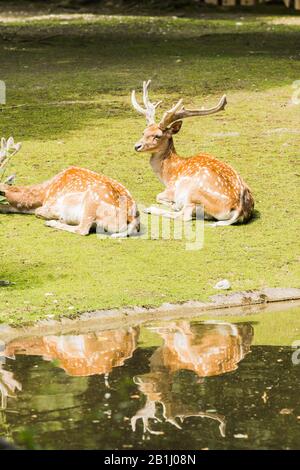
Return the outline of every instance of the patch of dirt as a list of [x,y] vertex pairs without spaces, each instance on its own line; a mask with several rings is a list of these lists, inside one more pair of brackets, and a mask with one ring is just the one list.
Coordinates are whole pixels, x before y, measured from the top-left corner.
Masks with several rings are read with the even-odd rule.
[[298,17],[280,17],[269,21],[270,24],[279,25],[288,25],[295,26],[300,25],[300,16]]
[[90,14],[70,13],[72,14],[65,13],[57,14],[59,13],[51,14],[53,13],[45,14],[39,14],[39,13],[32,15],[29,12],[23,11],[15,14],[11,13],[12,14],[0,14],[0,23],[9,23],[16,22],[27,23],[31,21],[41,21],[50,20],[67,21],[82,20],[90,22],[96,21],[99,15],[94,14]]

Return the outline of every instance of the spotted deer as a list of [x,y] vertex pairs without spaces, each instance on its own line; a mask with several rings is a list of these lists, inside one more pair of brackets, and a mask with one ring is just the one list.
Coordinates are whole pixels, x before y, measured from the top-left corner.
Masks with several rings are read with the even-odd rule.
[[154,172],[165,186],[165,190],[157,195],[156,202],[172,207],[173,211],[152,206],[144,212],[171,218],[182,218],[189,221],[195,214],[198,205],[204,208],[204,218],[218,220],[210,225],[217,226],[229,225],[239,222],[247,222],[252,216],[254,205],[253,197],[249,188],[237,172],[231,166],[203,152],[193,157],[183,158],[177,155],[172,137],[179,132],[184,118],[196,116],[206,116],[223,111],[227,103],[225,94],[216,106],[211,108],[190,110],[184,108],[182,98],[173,107],[164,113],[161,121],[156,125],[155,120],[155,110],[162,102],[153,103],[149,101],[148,92],[151,80],[147,81],[143,83],[143,108],[136,100],[135,90],[132,91],[131,100],[135,110],[146,117],[147,126],[140,141],[135,144],[135,151],[140,152],[147,152],[151,153],[150,163]]
[[113,238],[129,236],[139,231],[140,227],[138,210],[135,202],[127,189],[120,183],[110,178],[87,169],[76,167],[71,167],[62,171],[46,182],[29,186],[11,186],[7,184],[0,184],[0,193],[6,198],[7,204],[0,204],[0,213],[14,213],[33,214],[48,221],[44,224],[53,228],[83,235],[88,235],[92,227],[96,227],[97,231],[104,230],[111,233]]
[[[187,392],[192,396],[191,381],[190,376],[186,379],[178,373],[184,370],[192,371],[198,378],[200,383],[207,377],[216,376],[236,370],[239,362],[250,352],[250,348],[253,337],[253,327],[249,324],[234,324],[210,321],[198,324],[192,324],[183,320],[178,322],[169,322],[164,326],[146,327],[158,334],[163,340],[163,344],[155,350],[149,360],[150,372],[134,377],[134,381],[146,398],[145,405],[130,419],[133,431],[137,430],[137,423],[139,419],[143,424],[143,432],[153,434],[164,434],[160,431],[153,430],[151,426],[151,420],[160,421],[158,416],[162,415],[163,420],[171,424],[177,428],[181,429],[185,419],[191,417],[207,418],[218,422],[221,436],[225,437],[225,417],[220,414],[203,410],[194,400],[186,399],[185,395],[178,394],[178,390],[186,390],[181,380],[187,380],[186,385]],[[162,414],[159,414],[159,404],[162,409]]]
[[[126,329],[95,331],[89,333],[78,335],[71,334],[65,335],[54,335],[23,337],[14,339],[5,345],[4,351],[0,352],[0,356],[14,359],[16,355],[39,356],[48,361],[58,361],[58,366],[64,370],[68,375],[73,376],[107,375],[111,373],[114,368],[123,366],[126,361],[131,358],[137,346],[139,331],[137,327],[131,327]],[[1,392],[1,367],[0,369],[0,394]]]

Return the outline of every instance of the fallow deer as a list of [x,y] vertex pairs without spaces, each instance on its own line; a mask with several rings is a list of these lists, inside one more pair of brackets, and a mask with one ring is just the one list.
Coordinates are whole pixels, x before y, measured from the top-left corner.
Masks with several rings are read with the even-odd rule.
[[101,174],[80,167],[71,167],[62,171],[46,182],[29,186],[11,186],[7,184],[0,184],[0,194],[5,196],[7,204],[0,204],[0,213],[13,213],[34,214],[49,221],[44,224],[50,227],[83,235],[88,235],[92,227],[96,226],[97,230],[104,230],[111,233],[113,238],[129,236],[139,231],[140,227],[138,210],[136,204],[128,190],[120,183]]
[[239,362],[249,353],[253,335],[253,327],[249,324],[234,324],[211,321],[194,325],[185,321],[181,321],[163,326],[150,328],[161,336],[163,340],[163,345],[156,349],[150,359],[150,372],[139,376],[135,376],[134,380],[140,390],[146,397],[145,406],[136,413],[131,420],[132,430],[136,431],[136,424],[138,420],[142,420],[144,433],[157,434],[162,434],[162,432],[153,430],[150,426],[150,419],[160,421],[157,416],[157,405],[161,404],[163,411],[162,416],[165,421],[181,429],[178,418],[182,424],[187,417],[198,417],[211,419],[219,422],[220,435],[225,436],[225,417],[220,414],[199,410],[195,403],[181,398],[175,390],[181,389],[174,384],[178,378],[178,372],[182,370],[191,370],[201,379],[227,373],[236,369]]
[[[5,357],[13,358],[17,355],[40,356],[45,360],[52,361],[58,361],[58,365],[70,376],[79,376],[106,375],[110,373],[114,368],[123,366],[126,361],[131,358],[137,346],[139,329],[130,327],[126,329],[113,330],[109,330],[78,335],[55,335],[27,337],[13,340],[6,345],[2,354]],[[1,392],[1,369],[0,367],[0,394]]]
[[232,167],[209,155],[204,153],[188,158],[181,158],[176,152],[173,141],[173,135],[180,131],[182,124],[182,119],[189,117],[210,115],[222,111],[227,103],[225,94],[216,106],[211,108],[191,110],[184,108],[182,98],[169,110],[164,113],[161,121],[156,125],[155,120],[155,112],[161,101],[152,104],[148,97],[148,91],[151,80],[147,81],[143,83],[143,96],[144,108],[137,102],[134,89],[131,96],[132,104],[135,110],[146,117],[147,126],[140,141],[136,143],[135,148],[136,152],[147,152],[151,153],[150,163],[154,172],[166,187],[164,191],[157,195],[156,202],[173,207],[174,211],[168,211],[161,208],[153,207],[147,208],[144,212],[172,218],[181,217],[185,220],[190,220],[196,212],[197,206],[201,206],[204,210],[204,218],[219,220],[211,225],[216,226],[230,225],[238,222],[246,222],[250,219],[253,212],[254,202],[250,189],[239,175]]

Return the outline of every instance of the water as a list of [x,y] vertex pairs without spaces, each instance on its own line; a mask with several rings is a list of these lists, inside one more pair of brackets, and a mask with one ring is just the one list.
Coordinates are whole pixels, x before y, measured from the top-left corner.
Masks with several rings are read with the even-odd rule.
[[[0,360],[0,437],[34,448],[55,449],[251,449],[275,449],[300,448],[300,408],[299,391],[300,365],[293,364],[292,356],[295,351],[291,346],[291,338],[300,338],[299,309],[289,314],[255,315],[240,321],[209,321],[182,320],[128,327],[116,330],[94,330],[83,334],[79,331],[71,334],[21,337],[5,342]],[[271,325],[275,325],[274,330],[280,345],[268,338],[273,336]]]

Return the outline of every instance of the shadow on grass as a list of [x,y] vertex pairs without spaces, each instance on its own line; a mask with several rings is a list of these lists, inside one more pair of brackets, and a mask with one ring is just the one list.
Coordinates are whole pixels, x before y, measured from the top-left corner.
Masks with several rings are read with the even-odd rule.
[[47,0],[47,2],[41,0],[37,0],[33,3],[29,0],[0,0],[1,11],[11,14],[17,15],[18,11],[25,12],[31,16],[42,14],[66,14],[70,15],[74,14],[123,15],[132,15],[171,16],[178,15],[179,17],[190,18],[200,17],[204,15],[208,19],[221,18],[225,20],[230,19],[234,16],[239,16],[250,17],[254,15],[265,16],[293,16],[299,13],[292,8],[287,8],[282,4],[261,4],[248,7],[239,5],[228,7],[224,7],[217,5],[209,5],[191,0],[181,1],[141,0],[129,0],[118,2],[85,1],[71,0]]
[[247,223],[249,225],[256,222],[257,221],[261,218],[261,212],[255,209],[251,218]]
[[62,25],[52,24],[50,29],[45,25],[0,27],[1,62],[4,66],[1,74],[7,85],[7,105],[1,108],[1,133],[8,134],[18,131],[19,139],[53,139],[62,137],[72,130],[78,130],[99,119],[133,116],[129,97],[130,89],[139,87],[141,80],[150,77],[154,80],[153,94],[171,100],[180,96],[187,96],[187,101],[196,96],[233,90],[267,89],[276,86],[290,84],[300,76],[299,50],[300,46],[300,32],[294,29],[269,31],[259,23],[250,30],[244,29],[241,33],[234,25],[227,28],[221,25],[203,23],[189,28],[188,22],[182,25],[179,30],[170,28],[162,18],[157,29],[150,23],[112,24]]

